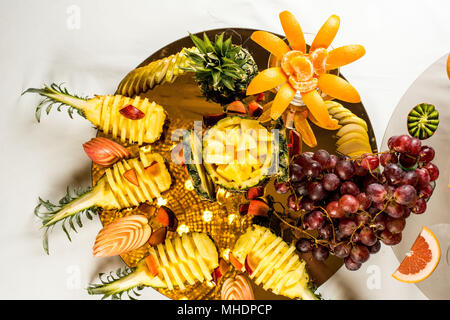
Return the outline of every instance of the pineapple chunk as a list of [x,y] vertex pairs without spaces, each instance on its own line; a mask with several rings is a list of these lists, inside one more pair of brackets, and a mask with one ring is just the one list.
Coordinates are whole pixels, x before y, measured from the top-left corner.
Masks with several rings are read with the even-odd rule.
[[250,253],[255,260],[256,268],[251,273],[250,278],[254,278],[257,285],[262,284],[264,289],[271,290],[275,293],[284,295],[291,298],[312,299],[318,299],[309,288],[309,278],[305,268],[305,262],[301,260],[295,252],[295,247],[290,246],[279,237],[271,233],[269,229],[258,226],[253,226],[248,228],[246,232],[238,238],[231,252],[242,264]]

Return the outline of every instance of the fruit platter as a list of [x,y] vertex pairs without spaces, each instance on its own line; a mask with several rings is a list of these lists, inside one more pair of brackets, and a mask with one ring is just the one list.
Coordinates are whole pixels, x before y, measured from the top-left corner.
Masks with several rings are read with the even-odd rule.
[[[400,244],[407,217],[414,224],[414,216],[424,214],[439,175],[439,169],[433,162],[436,150],[426,142],[439,128],[439,106],[420,101],[403,118],[406,133],[393,134],[379,151],[372,127],[358,91],[344,78],[345,66],[365,56],[365,48],[360,45],[331,46],[340,26],[339,16],[331,15],[309,41],[292,12],[284,11],[278,14],[284,35],[253,29],[217,29],[188,35],[160,49],[124,76],[115,93],[81,97],[67,87],[55,83],[24,91],[44,97],[35,109],[37,121],[54,109],[89,120],[97,129],[97,136],[83,144],[84,151],[92,161],[92,187],[86,190],[67,190],[66,196],[57,202],[40,199],[34,213],[42,222],[44,252],[51,254],[51,232],[63,232],[76,244],[76,235],[89,220],[100,219],[103,227],[93,239],[92,255],[98,258],[121,256],[124,268],[100,275],[98,281],[88,286],[88,293],[104,298],[137,298],[144,287],[151,287],[172,299],[252,300],[257,299],[327,299],[315,291],[340,268],[356,271],[384,246]],[[421,257],[402,262],[393,276],[400,281],[414,282],[416,273],[432,273],[439,260],[434,256],[415,269],[410,267]],[[439,248],[431,231],[425,228],[418,239],[422,247]]]

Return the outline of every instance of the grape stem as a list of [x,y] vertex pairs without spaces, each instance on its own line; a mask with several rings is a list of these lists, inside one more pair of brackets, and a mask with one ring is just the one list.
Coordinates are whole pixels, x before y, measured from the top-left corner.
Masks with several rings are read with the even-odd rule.
[[[284,223],[290,227],[294,229],[298,230],[304,233],[315,240],[317,242],[321,241],[319,240],[301,228],[298,227],[291,224],[282,218],[276,211],[277,210],[273,210],[273,212],[277,218],[278,218]],[[277,202],[273,202],[275,203],[279,203],[281,206],[281,203]]]
[[318,207],[323,210],[327,216],[330,222],[332,228],[333,236],[333,242],[337,241],[336,240],[335,235],[335,229],[334,224],[332,219],[329,215],[326,209],[320,206]]

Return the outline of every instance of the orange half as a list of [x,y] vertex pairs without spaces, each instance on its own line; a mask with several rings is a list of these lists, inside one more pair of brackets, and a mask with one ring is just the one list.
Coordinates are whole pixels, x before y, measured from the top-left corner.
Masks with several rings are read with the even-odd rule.
[[303,101],[309,110],[317,121],[321,126],[333,126],[334,124],[328,112],[328,110],[324,101],[320,94],[316,90],[312,90],[312,91],[301,94]]
[[263,92],[274,88],[282,84],[287,81],[287,77],[280,67],[272,67],[274,68],[269,68],[262,71],[256,75],[254,79],[250,83],[247,88],[246,94],[251,95]]
[[316,35],[311,45],[310,52],[318,48],[328,48],[334,39],[338,31],[340,23],[339,17],[335,15],[331,15],[327,20],[322,26]]
[[328,58],[327,56],[326,66],[327,70],[335,69],[348,64],[355,61],[364,56],[365,52],[365,48],[361,45],[345,45],[332,50],[328,52]]
[[304,35],[299,23],[295,17],[290,11],[284,11],[279,14],[280,21],[285,34],[290,46],[294,50],[298,50],[304,53],[306,52],[306,45]]
[[349,83],[345,80],[335,75],[331,74],[323,74],[319,77],[318,84],[318,88],[328,95],[341,100],[352,103],[359,103],[361,100],[360,96],[356,89]]
[[394,278],[402,282],[411,283],[416,283],[424,280],[432,274],[440,260],[440,247],[437,239],[431,230],[426,227],[422,227],[422,230],[409,251],[398,268],[392,275]]
[[290,49],[288,45],[281,39],[275,35],[271,33],[264,31],[256,31],[251,35],[251,39],[267,50],[274,55],[279,59],[282,59],[283,55],[287,53]]
[[281,86],[276,95],[272,105],[270,109],[270,114],[271,118],[275,120],[279,118],[287,108],[294,97],[296,92],[291,86],[289,83],[286,83]]

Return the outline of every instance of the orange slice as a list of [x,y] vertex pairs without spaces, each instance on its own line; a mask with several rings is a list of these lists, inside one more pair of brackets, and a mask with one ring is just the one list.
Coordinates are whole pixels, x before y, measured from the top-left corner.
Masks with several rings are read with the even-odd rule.
[[293,50],[298,50],[304,53],[306,52],[306,45],[304,35],[299,23],[292,13],[288,11],[284,11],[279,14],[280,21],[282,25],[284,31],[290,45]]
[[309,124],[306,117],[306,112],[295,112],[294,119],[294,126],[297,132],[300,133],[303,142],[307,145],[312,148],[317,146],[317,141],[312,129]]
[[322,26],[315,37],[311,45],[310,52],[318,48],[328,48],[332,42],[336,35],[339,29],[340,21],[339,17],[335,15],[331,15],[327,20]]
[[307,81],[311,79],[314,74],[314,70],[313,65],[310,59],[309,59],[305,56],[295,56],[290,60],[290,64],[293,70],[294,70],[295,76],[298,81]]
[[296,92],[291,86],[289,83],[284,83],[280,88],[276,95],[272,105],[270,109],[270,114],[271,118],[275,120],[279,118],[287,108],[294,97]]
[[398,268],[392,275],[394,278],[402,282],[411,283],[416,283],[424,280],[434,271],[440,259],[440,247],[437,239],[431,230],[423,226],[421,232],[408,252]]
[[312,78],[309,80],[305,81],[301,81],[297,80],[297,78],[293,76],[289,76],[289,84],[295,89],[301,93],[305,93],[313,90],[317,88],[318,79],[316,78]]
[[312,114],[317,121],[321,126],[333,126],[332,120],[328,112],[328,110],[324,101],[320,94],[315,90],[305,93],[301,93],[304,102],[308,109]]
[[357,103],[361,101],[360,95],[352,85],[345,80],[335,75],[331,74],[323,74],[319,77],[318,84],[318,88],[328,95],[341,100],[352,103]]
[[275,35],[265,31],[256,31],[251,35],[251,39],[267,50],[278,58],[282,60],[283,55],[287,53],[290,49],[288,45],[281,39]]
[[310,57],[312,61],[314,69],[315,74],[319,75],[325,73],[326,71],[326,61],[328,54],[327,50],[323,48],[318,48],[311,52],[310,53]]
[[274,88],[282,84],[287,81],[287,78],[283,71],[278,66],[273,68],[269,68],[264,70],[256,75],[254,79],[250,83],[247,88],[246,94],[251,95],[263,92]]
[[281,60],[281,67],[285,74],[288,76],[294,73],[295,70],[292,68],[291,61],[294,57],[301,56],[305,55],[304,54],[303,52],[296,50],[291,50],[285,54]]
[[327,62],[327,70],[335,69],[348,64],[357,60],[365,55],[365,50],[363,46],[359,45],[346,45],[335,49],[328,52]]

